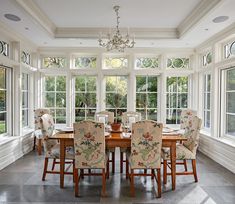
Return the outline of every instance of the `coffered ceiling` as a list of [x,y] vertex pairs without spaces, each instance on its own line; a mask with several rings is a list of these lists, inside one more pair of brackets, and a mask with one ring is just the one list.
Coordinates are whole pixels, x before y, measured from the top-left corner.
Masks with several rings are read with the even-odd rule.
[[[31,41],[39,47],[98,47],[97,41],[100,32],[104,38],[109,31],[114,31],[116,24],[116,18],[113,6],[120,5],[120,27],[123,34],[126,34],[128,27],[131,35],[135,35],[136,41],[136,47],[195,47],[218,32],[235,22],[235,0],[144,0],[117,0],[113,1],[107,0],[0,0],[0,27],[4,28],[8,28]],[[13,14],[18,16],[21,20],[17,22],[11,21],[4,17],[5,14]],[[228,20],[220,23],[215,23],[211,20],[219,16],[229,16]]]

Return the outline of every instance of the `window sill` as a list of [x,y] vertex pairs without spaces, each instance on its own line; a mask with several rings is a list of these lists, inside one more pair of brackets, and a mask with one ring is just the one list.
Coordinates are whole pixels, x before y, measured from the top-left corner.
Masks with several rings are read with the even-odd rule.
[[210,133],[205,131],[202,131],[200,132],[203,136],[208,137],[211,139],[224,144],[229,146],[235,148],[235,139],[228,138],[226,137],[218,138],[211,136],[211,135]]
[[34,132],[34,129],[30,128],[23,128],[22,132],[22,136],[24,136],[30,134]]

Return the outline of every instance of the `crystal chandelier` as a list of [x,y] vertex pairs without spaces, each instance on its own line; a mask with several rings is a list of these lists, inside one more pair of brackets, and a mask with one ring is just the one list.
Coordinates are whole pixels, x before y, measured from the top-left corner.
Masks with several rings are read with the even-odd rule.
[[124,52],[124,49],[127,48],[133,48],[135,43],[135,41],[134,36],[132,40],[130,40],[129,32],[127,32],[126,36],[122,36],[119,29],[119,23],[120,25],[119,18],[120,20],[119,14],[119,10],[120,6],[114,6],[113,8],[116,14],[117,20],[116,31],[117,32],[113,34],[109,33],[107,35],[108,40],[102,40],[101,38],[101,34],[100,37],[98,41],[101,47],[105,47],[107,51],[116,50],[117,50],[120,52]]

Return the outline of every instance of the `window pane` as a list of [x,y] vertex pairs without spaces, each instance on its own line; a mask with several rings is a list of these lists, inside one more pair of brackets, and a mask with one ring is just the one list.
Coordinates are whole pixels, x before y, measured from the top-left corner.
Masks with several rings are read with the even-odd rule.
[[60,76],[56,77],[56,91],[66,91],[66,77],[64,76]]
[[52,77],[48,76],[44,79],[46,79],[45,82],[45,90],[48,91],[55,91],[55,77]]
[[156,108],[157,106],[157,94],[155,93],[148,93],[148,107],[151,108]]
[[66,123],[66,110],[64,109],[57,109],[56,112],[56,123],[58,124],[62,124]]
[[104,63],[104,67],[108,69],[126,68],[128,67],[128,59],[124,57],[107,57],[106,59],[105,57]]
[[56,93],[56,107],[66,107],[66,93]]
[[145,92],[147,89],[146,81],[146,77],[143,77],[140,76],[136,77],[136,92]]
[[6,69],[2,68],[0,68],[0,89],[6,89],[6,83],[5,79],[6,77]]
[[0,111],[6,111],[6,91],[4,90],[0,90]]
[[227,93],[227,103],[226,108],[227,106],[227,112],[230,113],[235,113],[235,92],[229,92],[231,93]]
[[83,109],[76,109],[75,112],[75,121],[77,122],[85,120],[85,110]]
[[178,94],[178,108],[187,108],[187,94]]
[[158,66],[158,58],[154,57],[150,58],[151,57],[146,57],[144,58],[138,58],[136,61],[136,67],[139,68],[157,68]]
[[232,70],[228,70],[227,73],[227,90],[235,90],[235,69],[230,69]]
[[148,118],[149,120],[153,120],[157,121],[157,109],[148,109],[147,114],[148,114]]
[[43,67],[46,68],[64,68],[66,63],[66,59],[62,57],[47,57],[43,58]]
[[235,115],[233,115],[227,114],[227,118],[226,129],[226,134],[233,136],[235,136],[235,124],[234,126],[235,122]]
[[28,126],[28,110],[23,110],[22,113],[22,126],[24,127]]
[[48,107],[55,107],[55,94],[53,93],[46,93],[46,99],[45,106]]
[[8,132],[7,131],[7,127],[6,124],[7,126],[6,119],[6,113],[0,113],[0,134]]
[[136,93],[136,108],[147,108],[147,97],[146,93]]
[[83,77],[76,77],[75,82],[75,91],[81,91],[79,92],[85,91],[85,78]]
[[28,108],[28,92],[22,92],[22,108]]
[[96,57],[77,57],[79,58],[75,58],[75,67],[78,68],[95,68],[96,66],[96,59],[97,61]]
[[151,92],[157,92],[157,77],[148,77],[148,91]]

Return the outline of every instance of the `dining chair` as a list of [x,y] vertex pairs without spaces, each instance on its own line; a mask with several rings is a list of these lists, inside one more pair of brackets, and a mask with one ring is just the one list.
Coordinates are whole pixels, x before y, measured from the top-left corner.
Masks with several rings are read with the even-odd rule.
[[[95,114],[95,121],[101,122],[105,124],[105,125],[109,125],[113,123],[114,123],[114,113],[109,111],[100,111]],[[111,160],[109,155],[109,163],[113,164],[112,165],[112,173],[115,173],[115,148],[109,148],[109,151],[111,155]],[[106,124],[106,120],[107,118],[107,122]]]
[[[132,127],[132,123],[133,123],[137,122],[141,120],[141,113],[132,111],[130,111],[122,113],[122,123],[124,127],[125,128],[130,129],[131,132]],[[123,173],[123,164],[126,163],[126,160],[124,160],[124,154],[126,157],[126,154],[127,148],[120,148],[120,173]],[[126,167],[127,168],[128,168],[127,164]]]
[[[183,136],[187,138],[188,139],[181,144],[176,145],[176,160],[191,160],[192,164],[192,172],[189,172],[186,168],[184,172],[176,172],[176,175],[194,175],[195,182],[198,182],[198,180],[196,168],[196,155],[199,142],[200,129],[202,120],[196,116],[193,116],[189,118],[190,122],[188,122],[188,126],[185,126],[185,132]],[[170,163],[167,162],[170,160],[170,149],[168,148],[164,148],[162,149],[163,167],[163,183],[166,184],[167,182],[167,175],[172,175],[169,173],[167,173],[167,167],[170,167]],[[175,163],[178,164],[184,164],[182,163]]]
[[[74,123],[74,138],[75,160],[75,167],[74,171],[75,185],[75,197],[79,196],[79,184],[80,178],[87,175],[102,176],[102,196],[105,196],[106,188],[106,166],[108,162],[108,151],[106,154],[105,145],[104,124],[99,122],[93,121],[81,121],[83,122]],[[101,169],[103,173],[89,173],[85,174],[83,169]],[[80,174],[78,174],[78,170],[80,170]]]
[[[54,174],[60,174],[60,171],[54,171],[54,168],[55,164],[59,164],[61,163],[55,160],[60,160],[60,145],[56,139],[50,139],[50,135],[51,137],[54,133],[54,123],[53,118],[52,116],[48,114],[44,114],[43,116],[42,114],[40,121],[39,126],[41,126],[42,133],[42,141],[45,153],[44,166],[42,180],[45,181],[46,175],[47,173]],[[74,155],[73,148],[66,148],[66,152],[65,159],[71,161],[65,162],[70,164],[72,163],[74,167]],[[53,159],[52,170],[48,170],[48,165],[49,159]],[[73,172],[65,172],[65,174],[69,174],[73,175]]]
[[35,109],[34,112],[34,122],[35,126],[34,137],[34,144],[33,148],[34,150],[37,145],[38,156],[39,155],[43,154],[42,153],[42,139],[43,137],[41,129],[41,125],[40,120],[42,115],[46,114],[50,114],[50,110],[45,108],[38,108],[40,109]]
[[[131,172],[127,171],[127,174],[129,174],[131,186],[131,196],[135,196],[134,181],[134,176],[150,176],[153,180],[155,177],[158,187],[156,196],[161,198],[161,159],[162,137],[162,130],[164,124],[149,120],[145,121],[141,121],[137,122],[132,125],[131,148],[130,152],[127,152],[127,164],[129,164]],[[144,173],[135,173],[135,171],[141,169],[146,170]],[[151,169],[151,173],[147,174],[147,169]],[[157,176],[156,174],[155,170],[157,172]]]

